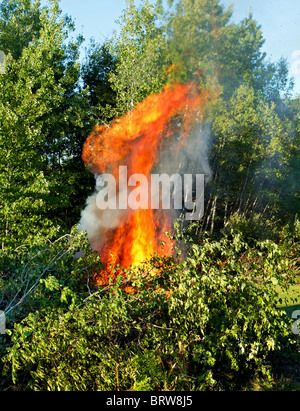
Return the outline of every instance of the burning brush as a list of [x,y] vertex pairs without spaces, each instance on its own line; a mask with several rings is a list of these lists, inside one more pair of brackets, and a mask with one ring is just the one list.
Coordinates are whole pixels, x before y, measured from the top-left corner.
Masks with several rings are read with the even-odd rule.
[[[188,137],[196,125],[203,120],[201,111],[209,96],[207,91],[200,92],[194,83],[167,85],[161,93],[149,96],[123,117],[113,121],[110,127],[97,126],[87,139],[83,148],[83,158],[89,168],[98,178],[97,191],[87,199],[87,204],[82,214],[80,225],[80,231],[86,230],[92,248],[100,253],[102,257],[102,261],[108,265],[118,265],[122,268],[127,268],[138,265],[151,257],[155,253],[159,255],[170,254],[172,249],[171,240],[163,233],[171,230],[171,216],[169,210],[152,209],[150,204],[141,205],[141,190],[137,196],[140,206],[135,209],[126,206],[128,198],[138,186],[139,182],[135,181],[135,188],[125,184],[127,188],[126,193],[119,189],[122,185],[120,167],[127,170],[125,178],[127,183],[131,175],[141,175],[150,181],[151,175],[155,167],[165,168],[160,162],[162,152],[171,152],[174,157],[184,148]],[[98,191],[105,188],[101,183],[102,174],[110,175],[116,183],[115,192],[108,191],[107,195],[113,204],[122,204],[126,203],[124,207],[108,207],[102,210],[97,203]],[[97,284],[108,284],[109,271],[96,278]]]

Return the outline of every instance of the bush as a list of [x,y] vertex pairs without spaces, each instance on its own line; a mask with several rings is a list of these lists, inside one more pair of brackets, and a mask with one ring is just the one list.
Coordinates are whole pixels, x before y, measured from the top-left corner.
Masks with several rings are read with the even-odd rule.
[[[64,236],[53,242],[47,240],[43,243],[32,245],[23,245],[14,250],[6,249],[0,251],[0,310],[5,312],[7,329],[11,329],[33,312],[42,312],[46,310],[52,310],[61,309],[67,312],[71,306],[77,303],[87,292],[87,284],[92,289],[91,279],[95,271],[102,267],[99,255],[91,252],[84,233],[80,234],[74,229],[70,234]],[[7,347],[11,344],[9,337],[0,335],[0,357],[4,356]],[[85,252],[85,257],[80,259],[73,258],[80,249]],[[4,383],[0,380],[0,390]],[[2,369],[0,365],[0,375]]]
[[237,234],[242,233],[243,237],[249,242],[255,240],[265,240],[270,239],[276,241],[280,235],[282,231],[282,227],[274,217],[266,218],[263,214],[257,213],[249,213],[247,216],[235,213],[231,215],[223,231],[228,234],[232,232]]
[[[0,310],[5,311],[8,323],[12,324],[26,317],[31,312],[46,307],[56,307],[66,302],[66,308],[71,299],[86,295],[86,285],[94,274],[94,270],[102,268],[99,255],[91,252],[84,233],[79,234],[75,228],[70,234],[64,236],[53,242],[49,241],[33,246],[25,245],[13,250],[0,250]],[[85,257],[79,259],[73,258],[80,250],[84,250]]]
[[239,383],[257,375],[271,376],[270,354],[293,348],[297,343],[291,332],[291,324],[285,313],[278,309],[278,287],[288,287],[294,276],[295,261],[287,252],[286,244],[279,246],[270,241],[258,242],[255,248],[250,248],[238,234],[232,238],[226,237],[219,241],[204,240],[201,245],[193,244],[184,260],[167,257],[154,257],[147,266],[125,273],[116,271],[116,280],[108,287],[84,298],[79,299],[67,309],[50,307],[30,314],[10,332],[12,345],[8,349],[3,359],[5,374],[15,383],[33,390],[185,390],[230,389],[237,388]]

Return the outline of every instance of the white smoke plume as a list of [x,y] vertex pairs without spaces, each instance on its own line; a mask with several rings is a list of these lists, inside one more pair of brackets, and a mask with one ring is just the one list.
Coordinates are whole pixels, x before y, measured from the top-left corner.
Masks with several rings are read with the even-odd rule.
[[[187,139],[183,148],[175,155],[170,149],[170,145],[179,143],[175,141],[165,140],[160,155],[159,161],[152,172],[158,174],[164,174],[172,175],[177,173],[182,174],[204,174],[206,183],[212,178],[212,171],[209,164],[209,152],[211,144],[211,138],[210,127],[207,125],[199,125]],[[96,183],[96,189],[94,193],[87,198],[85,209],[81,212],[81,219],[78,227],[79,231],[86,231],[92,249],[99,251],[105,240],[104,236],[108,229],[112,229],[117,227],[123,219],[128,210],[101,210],[97,205],[97,197],[99,188]],[[178,218],[178,212],[174,212],[174,210],[170,210],[170,215],[172,219]],[[96,174],[95,179],[99,178]]]
[[[102,210],[98,207],[97,202],[98,191],[98,187],[96,184],[96,191],[92,195],[88,197],[86,201],[86,205],[85,209],[81,212],[81,219],[78,228],[78,232],[86,231],[88,236],[89,242],[93,250],[101,251],[99,249],[103,241],[103,237],[107,229],[111,229],[115,228],[120,224],[121,220],[126,212],[126,210],[114,210],[110,209]],[[96,174],[95,176],[96,180],[98,177]]]

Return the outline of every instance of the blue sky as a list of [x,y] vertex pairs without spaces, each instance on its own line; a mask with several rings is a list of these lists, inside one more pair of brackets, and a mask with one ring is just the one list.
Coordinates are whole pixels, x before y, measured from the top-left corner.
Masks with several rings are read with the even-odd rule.
[[[251,9],[254,17],[262,27],[263,34],[266,41],[264,49],[267,53],[269,58],[276,62],[282,56],[288,59],[289,65],[296,82],[296,92],[300,94],[300,0],[221,0],[226,7],[233,3],[234,9],[233,19],[236,23],[247,16]],[[87,41],[92,37],[97,41],[102,42],[105,38],[110,36],[113,30],[118,28],[115,20],[119,17],[126,5],[126,0],[61,0],[60,4],[63,12],[72,16],[75,22],[77,30],[82,33]],[[138,5],[141,0],[135,0]]]

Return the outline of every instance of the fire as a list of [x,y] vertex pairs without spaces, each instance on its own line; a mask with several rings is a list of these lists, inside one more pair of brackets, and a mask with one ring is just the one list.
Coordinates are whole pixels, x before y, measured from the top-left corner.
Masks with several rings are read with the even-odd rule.
[[[111,173],[119,185],[119,166],[127,166],[129,176],[133,174],[143,174],[150,180],[151,172],[159,160],[160,149],[163,142],[176,134],[180,133],[180,140],[176,142],[176,150],[180,149],[196,120],[201,122],[200,110],[210,94],[206,91],[200,93],[194,83],[167,85],[161,93],[149,96],[123,117],[112,122],[111,126],[97,126],[87,139],[83,148],[83,159],[94,174]],[[97,249],[105,263],[113,265],[117,264],[122,268],[128,268],[132,265],[136,266],[148,259],[155,253],[161,255],[170,253],[172,248],[171,241],[163,233],[170,230],[171,223],[165,210],[153,210],[149,207],[148,209],[130,210],[124,214],[120,223],[116,228],[106,229]],[[96,279],[99,285],[108,283],[109,270]],[[166,242],[162,249],[162,241]]]

